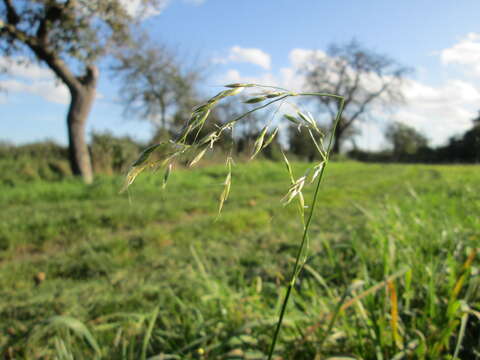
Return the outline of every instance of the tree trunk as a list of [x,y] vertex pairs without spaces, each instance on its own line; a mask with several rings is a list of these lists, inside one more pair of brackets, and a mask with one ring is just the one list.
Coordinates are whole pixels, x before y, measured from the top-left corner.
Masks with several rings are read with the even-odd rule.
[[69,142],[69,159],[73,175],[81,176],[84,182],[88,184],[93,181],[93,176],[91,160],[87,144],[85,131],[87,119],[92,107],[96,94],[96,83],[98,76],[98,72],[95,68],[91,68],[87,71],[87,75],[82,80],[82,86],[70,89],[71,97],[71,101],[67,117],[67,121]]
[[332,149],[332,153],[336,155],[340,153],[340,141],[342,137],[343,130],[341,130],[341,128],[337,126],[337,128],[333,136],[334,136],[334,141]]
[[[86,71],[83,76],[76,76],[62,59],[54,42],[50,42],[49,32],[53,29],[52,23],[60,19],[59,17],[68,13],[62,13],[68,5],[64,4],[56,6],[49,4],[44,4],[44,17],[39,19],[39,24],[34,36],[18,27],[19,18],[11,1],[4,1],[7,12],[7,25],[0,20],[1,33],[5,32],[15,40],[26,45],[33,51],[37,58],[48,66],[69,89],[71,98],[67,119],[69,142],[69,158],[72,171],[74,175],[80,175],[86,183],[91,183],[93,179],[92,169],[89,152],[85,138],[85,125],[94,100],[99,73],[97,67],[92,64],[85,63]],[[27,6],[24,12],[28,16],[29,10]],[[56,14],[51,13],[50,9],[56,9]]]

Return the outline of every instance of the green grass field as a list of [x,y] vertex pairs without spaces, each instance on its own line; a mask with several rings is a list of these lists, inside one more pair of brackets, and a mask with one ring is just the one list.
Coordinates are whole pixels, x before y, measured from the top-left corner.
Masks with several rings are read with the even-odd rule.
[[[259,161],[234,167],[231,195],[217,221],[217,205],[226,169],[220,166],[173,172],[166,191],[161,190],[162,174],[142,175],[126,194],[118,195],[122,179],[117,177],[99,178],[88,187],[75,180],[24,183],[1,189],[0,200],[0,348],[8,359],[265,359],[302,228],[297,219],[295,205],[284,207],[279,202],[290,186],[284,164]],[[475,249],[480,246],[480,166],[370,165],[344,161],[329,165],[312,228],[310,257],[297,284],[280,335],[277,359],[447,359],[480,359],[480,324],[479,261]],[[307,165],[298,163],[293,166],[298,175]],[[307,204],[312,187],[306,191]]]

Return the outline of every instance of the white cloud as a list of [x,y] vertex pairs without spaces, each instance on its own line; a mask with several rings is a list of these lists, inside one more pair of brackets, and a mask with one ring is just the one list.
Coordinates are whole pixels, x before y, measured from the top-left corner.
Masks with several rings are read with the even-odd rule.
[[7,93],[7,96],[12,93],[27,93],[39,96],[48,101],[65,105],[69,103],[70,99],[70,95],[66,86],[62,84],[57,84],[53,81],[49,80],[40,80],[32,82],[27,82],[15,80],[5,80],[0,82],[0,88],[5,89]]
[[47,68],[34,63],[28,64],[25,60],[20,58],[20,62],[10,59],[5,58],[0,58],[0,67],[4,66],[7,67],[9,76],[7,79],[0,80],[0,88],[7,91],[7,96],[4,96],[3,101],[7,101],[9,93],[27,93],[39,96],[48,101],[61,104],[68,104],[70,100],[70,95],[66,86],[57,80],[52,72]]
[[243,48],[238,46],[231,47],[227,56],[223,58],[217,58],[213,60],[218,63],[239,62],[251,63],[259,66],[267,70],[271,68],[271,59],[270,55],[260,49],[254,48]]
[[[172,0],[159,0],[156,6],[149,5],[145,7],[142,3],[142,0],[120,0],[120,1],[129,15],[143,20],[150,17],[156,16],[162,13]],[[184,3],[193,5],[198,6],[203,4],[207,0],[183,0]]]
[[170,0],[160,0],[157,6],[146,6],[146,7],[142,4],[142,0],[120,0],[128,14],[134,17],[139,17],[142,19],[144,19],[158,15],[163,11],[168,4]]
[[476,33],[469,33],[466,37],[456,44],[449,48],[445,49],[440,52],[441,60],[443,64],[450,64],[463,65],[475,75],[480,77],[480,34]]
[[[451,78],[441,85],[436,87],[425,84],[408,78],[402,85],[406,100],[406,104],[395,108],[383,109],[379,106],[372,110],[372,117],[378,120],[369,123],[358,124],[362,133],[361,137],[363,145],[367,139],[367,146],[379,149],[383,142],[383,138],[378,136],[382,131],[382,122],[394,120],[405,123],[424,133],[431,141],[431,145],[439,145],[443,143],[451,136],[465,131],[470,128],[472,124],[471,120],[475,115],[480,103],[480,91],[479,84]],[[321,51],[302,49],[293,49],[289,56],[291,67],[281,69],[280,76],[281,85],[298,91],[304,84],[304,79],[297,71],[303,66],[308,66],[308,60],[312,55],[323,58],[328,55]],[[455,55],[451,52],[441,53],[441,59],[444,64],[455,62],[459,63],[463,56]],[[377,87],[379,79],[370,77],[363,85]],[[471,55],[470,60],[464,63],[470,65],[474,60],[475,46],[469,46]],[[470,35],[466,38],[470,41],[480,40],[480,35]],[[480,42],[478,42],[478,57],[480,54]],[[480,56],[478,62],[480,65]]]
[[235,69],[229,69],[226,74],[220,77],[219,82],[222,84],[236,83],[245,81],[241,76],[239,71]]
[[312,56],[319,58],[324,58],[328,56],[323,51],[319,50],[315,50],[295,48],[295,49],[291,50],[289,54],[289,59],[293,67],[294,68],[298,69],[307,63]]
[[45,67],[40,66],[37,64],[28,64],[28,60],[25,58],[18,58],[14,60],[10,58],[4,57],[0,57],[0,69],[5,68],[9,74],[15,77],[20,77],[28,79],[46,79],[51,77],[51,71]]
[[451,136],[465,131],[470,128],[472,124],[471,119],[475,116],[476,110],[480,101],[480,90],[472,84],[461,80],[451,79],[441,86],[434,87],[423,84],[413,80],[408,80],[404,85],[404,92],[406,96],[407,103],[392,114],[391,118],[411,126],[422,132],[430,139],[432,145],[438,145],[446,141]]
[[254,83],[258,84],[274,86],[278,86],[278,80],[270,73],[265,73],[259,76],[245,76],[241,75],[239,71],[235,69],[229,69],[224,75],[219,77],[216,82],[220,84],[239,83],[237,82],[248,83]]

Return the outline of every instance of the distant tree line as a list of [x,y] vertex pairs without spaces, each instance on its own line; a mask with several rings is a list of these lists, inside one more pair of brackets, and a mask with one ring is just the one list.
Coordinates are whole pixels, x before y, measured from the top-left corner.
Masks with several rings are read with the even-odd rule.
[[[343,156],[354,160],[370,162],[435,163],[480,163],[480,114],[474,121],[472,128],[461,135],[451,137],[446,145],[435,147],[429,147],[426,137],[408,125],[397,123],[390,124],[386,131],[386,138],[390,144],[390,149],[372,152],[358,149],[349,150]],[[0,184],[13,186],[19,181],[47,180],[52,181],[60,180],[73,174],[69,165],[68,149],[51,141],[16,146],[8,143],[0,143]],[[115,136],[108,132],[91,134],[88,150],[91,158],[93,171],[97,174],[122,174],[137,157],[140,151],[150,144],[156,143],[174,135],[171,131],[159,127],[148,143],[141,143],[127,136]],[[283,142],[274,141],[261,153],[264,158],[273,161],[280,161],[282,157],[281,152],[286,152],[289,156],[302,161],[318,161],[318,154],[307,132],[294,126],[287,129],[286,138]],[[251,154],[252,146],[260,132],[259,128],[260,118],[249,118],[249,124],[235,139],[225,138],[219,148],[224,152],[230,152],[233,144],[234,155],[247,160]],[[232,109],[228,108],[212,116],[212,122],[206,125],[205,133],[218,122],[224,121]],[[219,154],[218,159],[223,159],[223,155]]]
[[468,130],[463,134],[450,137],[446,145],[435,147],[430,147],[425,136],[409,126],[401,123],[394,123],[388,127],[385,135],[391,146],[391,150],[376,151],[376,152],[354,149],[348,152],[349,157],[360,161],[383,162],[407,162],[430,163],[480,163],[480,111],[479,114],[473,121],[472,128]]

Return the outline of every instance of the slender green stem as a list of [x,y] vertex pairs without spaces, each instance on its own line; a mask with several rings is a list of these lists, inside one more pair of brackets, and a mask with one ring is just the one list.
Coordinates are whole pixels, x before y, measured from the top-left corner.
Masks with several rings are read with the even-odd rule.
[[340,120],[344,105],[344,97],[327,94],[313,93],[301,93],[300,95],[329,96],[339,99],[340,102],[339,107],[328,145],[327,154],[325,163],[320,172],[316,185],[310,209],[309,215],[305,224],[301,242],[297,252],[295,263],[287,288],[273,337],[268,356],[268,360],[271,360],[274,352],[278,337],[292,289],[295,283],[301,267],[300,260],[303,253],[310,226],[312,220],[318,197],[320,186],[322,182],[325,170],[329,161],[329,156],[332,148],[334,135],[338,124]]
[[288,93],[272,100],[245,113],[225,123],[224,127],[227,125],[234,123],[246,117],[254,112],[267,107],[274,103],[282,100],[289,97],[294,96],[292,93]]

